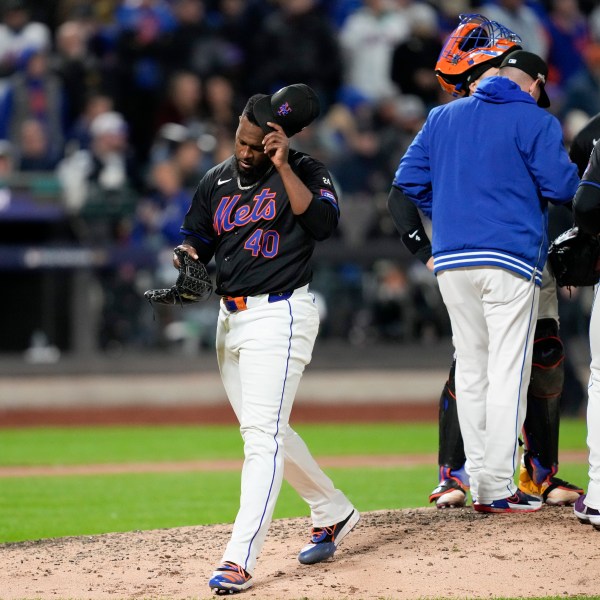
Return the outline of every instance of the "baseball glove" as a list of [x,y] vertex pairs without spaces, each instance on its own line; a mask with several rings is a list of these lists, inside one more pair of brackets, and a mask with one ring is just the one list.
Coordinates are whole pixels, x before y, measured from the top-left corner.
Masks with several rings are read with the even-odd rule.
[[600,242],[598,237],[583,233],[575,226],[560,235],[551,243],[548,254],[549,266],[555,277],[557,284],[561,287],[575,287],[596,285],[600,279]]
[[179,272],[176,282],[171,288],[159,289],[150,289],[145,292],[144,297],[151,303],[173,305],[177,304],[184,305],[198,302],[209,298],[212,292],[213,286],[207,271],[205,265],[198,261],[193,259],[185,252],[177,248],[173,251],[178,256],[180,265]]

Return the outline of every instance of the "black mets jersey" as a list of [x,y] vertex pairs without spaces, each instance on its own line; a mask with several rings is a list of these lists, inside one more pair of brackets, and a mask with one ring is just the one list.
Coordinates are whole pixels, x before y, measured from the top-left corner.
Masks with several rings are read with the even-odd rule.
[[600,138],[600,113],[591,118],[588,122],[579,132],[575,137],[571,145],[569,152],[570,158],[578,167],[579,176],[582,177],[590,159],[591,152],[595,144]]
[[309,283],[313,277],[310,262],[316,241],[328,238],[337,226],[339,217],[338,198],[329,173],[322,163],[306,154],[289,149],[288,161],[293,171],[313,194],[312,202],[302,216],[293,214],[283,182],[275,168],[271,169],[253,186],[241,186],[232,167],[235,160],[233,156],[211,169],[201,180],[181,228],[185,241],[197,250],[200,260],[206,264],[214,255],[216,266],[216,293],[228,296],[247,296],[288,291]]
[[575,195],[573,201],[573,205],[575,220],[580,229],[586,233],[593,235],[600,235],[600,139],[593,147],[589,161]]

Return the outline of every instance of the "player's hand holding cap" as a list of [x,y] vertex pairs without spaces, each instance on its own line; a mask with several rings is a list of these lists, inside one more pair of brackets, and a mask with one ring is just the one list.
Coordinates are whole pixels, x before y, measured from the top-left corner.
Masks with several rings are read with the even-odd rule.
[[532,79],[540,81],[540,96],[537,103],[539,107],[546,108],[550,106],[550,100],[545,90],[545,86],[548,75],[548,67],[544,60],[537,55],[533,53],[522,50],[518,50],[508,54],[502,62],[500,68],[506,67],[510,67],[518,69],[529,75]]
[[273,122],[281,126],[287,137],[291,137],[306,127],[319,115],[320,109],[318,97],[314,90],[307,85],[299,83],[284,87],[271,95],[267,95],[256,102],[253,112],[256,119],[262,129],[266,134],[273,130],[266,123]]

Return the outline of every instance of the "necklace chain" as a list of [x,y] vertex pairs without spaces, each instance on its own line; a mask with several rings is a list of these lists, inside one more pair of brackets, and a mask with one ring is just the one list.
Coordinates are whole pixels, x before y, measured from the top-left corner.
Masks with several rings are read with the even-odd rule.
[[251,189],[256,186],[259,182],[258,181],[252,184],[247,186],[243,186],[240,181],[240,177],[238,175],[237,180],[237,184],[239,189],[243,191],[246,191]]
[[246,191],[251,189],[255,187],[259,184],[262,179],[266,178],[270,174],[273,169],[272,165],[268,170],[259,180],[252,184],[245,186],[242,185],[239,176],[237,176],[237,184],[239,189],[243,191]]

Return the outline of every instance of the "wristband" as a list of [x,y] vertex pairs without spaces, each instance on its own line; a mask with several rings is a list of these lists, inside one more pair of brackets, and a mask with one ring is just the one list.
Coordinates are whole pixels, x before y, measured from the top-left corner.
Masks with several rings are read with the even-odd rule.
[[423,226],[421,225],[411,231],[406,233],[401,236],[402,241],[411,254],[416,255],[417,253],[421,254],[419,251],[427,247],[431,248],[431,243]]

